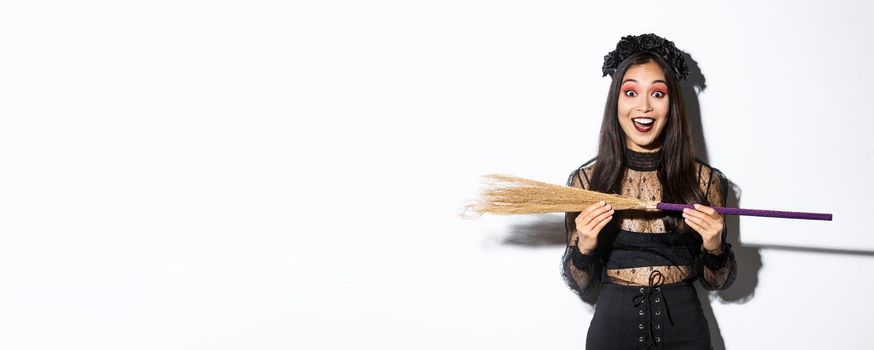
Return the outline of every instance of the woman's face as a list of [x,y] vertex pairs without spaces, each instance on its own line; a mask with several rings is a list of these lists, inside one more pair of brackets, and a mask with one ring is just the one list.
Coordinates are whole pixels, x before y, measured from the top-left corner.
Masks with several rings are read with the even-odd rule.
[[669,103],[668,88],[664,74],[659,65],[651,61],[646,63],[629,67],[624,76],[618,100],[618,115],[619,123],[626,136],[626,146],[633,151],[644,152],[653,152],[659,150],[663,144],[660,137],[666,124],[669,110]]

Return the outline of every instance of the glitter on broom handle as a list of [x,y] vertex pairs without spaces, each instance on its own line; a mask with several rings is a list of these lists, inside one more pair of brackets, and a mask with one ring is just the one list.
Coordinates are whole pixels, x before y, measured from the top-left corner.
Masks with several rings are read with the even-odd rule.
[[[764,210],[754,209],[717,207],[713,207],[718,213],[726,215],[734,215],[755,216],[781,218],[798,219],[815,220],[832,221],[832,214],[826,213],[795,212],[789,211]],[[661,210],[681,211],[685,208],[693,209],[694,205],[669,203],[658,203],[656,207]]]

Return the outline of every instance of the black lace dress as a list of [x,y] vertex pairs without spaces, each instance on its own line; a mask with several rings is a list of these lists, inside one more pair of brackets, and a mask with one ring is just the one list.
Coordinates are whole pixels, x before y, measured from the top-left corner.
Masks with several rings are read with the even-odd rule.
[[[689,227],[682,232],[666,230],[665,217],[670,213],[659,211],[617,210],[611,223],[604,227],[599,235],[597,248],[591,254],[582,254],[572,242],[576,242],[575,218],[579,213],[566,213],[567,247],[562,259],[562,274],[569,287],[582,298],[597,293],[595,313],[587,334],[587,349],[641,349],[654,348],[677,349],[710,349],[709,329],[692,282],[697,279],[705,290],[726,289],[733,283],[736,273],[736,264],[731,245],[725,242],[726,230],[722,232],[723,243],[720,253],[712,254],[703,249],[700,235]],[[624,173],[621,189],[622,195],[648,200],[661,201],[661,185],[657,175],[661,158],[661,153],[642,153],[626,150]],[[720,171],[700,161],[695,165],[698,170],[698,182],[709,203],[700,203],[710,206],[724,206],[727,192],[727,181]],[[590,160],[571,173],[567,186],[587,188],[596,161]]]

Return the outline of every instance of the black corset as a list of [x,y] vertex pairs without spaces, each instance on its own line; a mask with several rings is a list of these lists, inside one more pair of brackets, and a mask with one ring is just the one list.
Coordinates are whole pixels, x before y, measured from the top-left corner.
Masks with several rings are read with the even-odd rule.
[[672,233],[642,233],[623,230],[619,230],[613,234],[607,233],[607,243],[612,248],[607,251],[606,268],[613,269],[650,266],[673,266],[692,265],[694,261],[694,256],[689,247],[694,247],[694,238],[688,234]]

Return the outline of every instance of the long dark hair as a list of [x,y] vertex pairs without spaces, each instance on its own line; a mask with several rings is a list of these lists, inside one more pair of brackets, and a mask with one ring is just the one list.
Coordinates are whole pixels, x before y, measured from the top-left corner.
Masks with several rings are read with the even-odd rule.
[[[619,194],[625,170],[624,166],[625,162],[626,136],[618,121],[618,100],[623,78],[626,72],[630,67],[652,61],[660,66],[665,76],[668,88],[669,108],[667,122],[659,139],[662,143],[661,151],[662,159],[657,175],[662,187],[662,202],[679,203],[701,203],[709,206],[706,196],[701,191],[695,171],[695,156],[693,148],[690,129],[678,79],[672,69],[660,56],[646,52],[641,52],[630,57],[619,64],[614,74],[607,98],[600,134],[599,145],[590,185],[591,189],[602,192]],[[684,231],[686,226],[679,212],[667,212],[664,221],[666,229]]]

